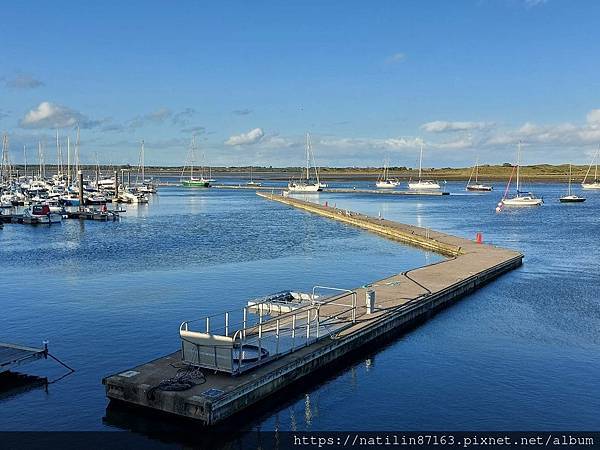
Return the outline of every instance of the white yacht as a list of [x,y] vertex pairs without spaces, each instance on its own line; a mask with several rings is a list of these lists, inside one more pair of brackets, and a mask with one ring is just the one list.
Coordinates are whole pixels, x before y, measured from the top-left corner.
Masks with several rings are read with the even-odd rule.
[[586,198],[573,194],[572,189],[572,166],[573,165],[569,164],[569,177],[567,194],[559,198],[560,203],[580,203],[585,202]]
[[[300,180],[291,180],[288,184],[288,191],[298,193],[315,193],[323,190],[323,186],[319,178],[318,170],[316,166],[309,133],[306,133],[306,176],[303,169]],[[310,173],[311,161],[314,171],[314,179],[311,178]]]
[[[590,164],[587,172],[581,184],[582,188],[588,190],[600,190],[600,180],[598,177],[598,158],[600,154],[600,144]],[[587,181],[590,172],[593,165],[595,165],[594,180],[590,182]]]
[[397,180],[389,178],[388,162],[389,161],[385,160],[383,170],[381,174],[378,178],[375,184],[377,189],[392,189],[397,187],[401,183]]
[[418,181],[414,182],[415,181],[409,181],[408,185],[409,189],[414,190],[435,190],[440,189],[440,185],[436,181],[430,180],[422,180],[422,167],[423,149],[423,145],[421,142],[420,151],[419,166],[419,170]]
[[[478,181],[479,171],[479,158],[477,158],[476,163],[472,171],[466,186],[466,191],[487,192],[492,191],[493,187],[490,185],[486,185]],[[475,179],[473,183],[472,182],[473,175],[475,175]]]
[[506,197],[509,189],[512,176],[508,183],[504,198],[500,202],[498,205],[497,211],[504,207],[522,207],[541,206],[543,203],[543,199],[535,197],[531,192],[520,191],[520,169],[521,147],[521,141],[518,142],[517,163],[513,171],[516,170],[516,192],[515,196],[510,198]]

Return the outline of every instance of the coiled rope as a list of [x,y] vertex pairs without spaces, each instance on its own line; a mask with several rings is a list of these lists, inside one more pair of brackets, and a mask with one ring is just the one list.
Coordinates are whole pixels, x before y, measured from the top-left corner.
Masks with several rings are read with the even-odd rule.
[[184,366],[186,367],[179,368],[174,376],[163,380],[157,385],[151,388],[147,393],[147,398],[150,400],[155,400],[155,391],[184,391],[190,389],[195,386],[200,385],[206,382],[206,379],[200,368],[192,366]]

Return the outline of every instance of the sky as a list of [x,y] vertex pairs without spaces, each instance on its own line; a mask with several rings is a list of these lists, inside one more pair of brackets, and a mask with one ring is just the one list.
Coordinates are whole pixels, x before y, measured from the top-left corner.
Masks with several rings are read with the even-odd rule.
[[380,166],[386,158],[392,166],[417,166],[421,143],[426,167],[458,167],[472,165],[478,156],[482,165],[515,161],[517,141],[523,141],[523,163],[589,163],[600,141],[600,1],[591,0],[426,0],[182,1],[114,1],[90,2],[53,0],[4,2],[0,22],[0,129],[8,135],[12,162],[36,161],[39,141],[43,144],[46,163],[56,160],[56,132],[65,154],[67,136],[74,141],[77,124],[81,130],[80,160],[84,163],[137,164],[141,139],[145,142],[145,164],[184,165],[193,134],[207,165],[295,166],[303,164],[305,135],[309,131],[318,164],[332,166]]

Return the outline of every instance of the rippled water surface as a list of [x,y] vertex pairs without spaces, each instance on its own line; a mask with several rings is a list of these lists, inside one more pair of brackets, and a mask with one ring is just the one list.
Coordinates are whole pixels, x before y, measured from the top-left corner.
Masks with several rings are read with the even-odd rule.
[[[437,255],[402,246],[356,229],[258,198],[251,191],[188,190],[168,186],[146,206],[130,207],[120,222],[108,223],[69,221],[49,227],[6,224],[0,232],[0,341],[36,345],[49,338],[51,351],[77,369],[74,374],[48,387],[0,396],[0,430],[64,430],[145,429],[135,415],[109,413],[100,378],[173,351],[178,346],[178,325],[182,320],[242,305],[247,299],[283,289],[309,289],[314,283],[352,288],[416,266],[442,259]],[[247,428],[267,430],[491,429],[600,429],[600,273],[600,193],[589,193],[586,204],[560,205],[556,199],[565,191],[562,185],[538,184],[531,187],[547,201],[541,208],[494,213],[502,187],[492,194],[466,194],[461,183],[449,183],[445,188],[456,195],[441,197],[400,197],[320,193],[313,200],[471,238],[481,231],[486,241],[520,250],[527,256],[523,267],[506,275],[397,339],[368,349],[336,368],[319,375],[253,416]],[[25,372],[56,378],[63,370],[48,360],[22,367]],[[364,182],[336,185],[366,187]]]

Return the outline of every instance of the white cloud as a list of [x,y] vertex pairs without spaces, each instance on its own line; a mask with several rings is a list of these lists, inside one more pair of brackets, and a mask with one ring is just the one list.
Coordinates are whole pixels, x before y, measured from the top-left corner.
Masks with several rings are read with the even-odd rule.
[[230,136],[225,142],[225,144],[230,146],[249,145],[255,144],[261,141],[264,136],[264,131],[260,128],[256,128],[244,133],[237,135]]
[[455,121],[441,121],[437,120],[439,121],[435,121],[424,123],[420,128],[425,131],[434,133],[451,132],[461,131],[480,130],[490,128],[493,124],[486,122]]
[[60,105],[45,101],[41,103],[36,107],[27,112],[19,124],[21,128],[56,128],[71,127],[78,124],[83,128],[89,128],[98,125],[99,121],[93,121],[89,119],[81,113],[65,106]]
[[392,64],[402,62],[406,59],[406,55],[404,53],[398,52],[393,54],[386,59],[386,63],[388,64]]
[[591,126],[596,127],[600,126],[600,109],[593,109],[588,113],[586,117],[587,123]]
[[530,144],[535,144],[547,146],[583,146],[595,143],[600,141],[600,108],[589,111],[586,117],[586,123],[582,125],[575,125],[571,123],[563,123],[548,125],[539,125],[531,122],[527,122],[513,130],[500,131],[482,140],[482,145],[489,146],[493,146],[513,144],[521,140],[525,141]]

